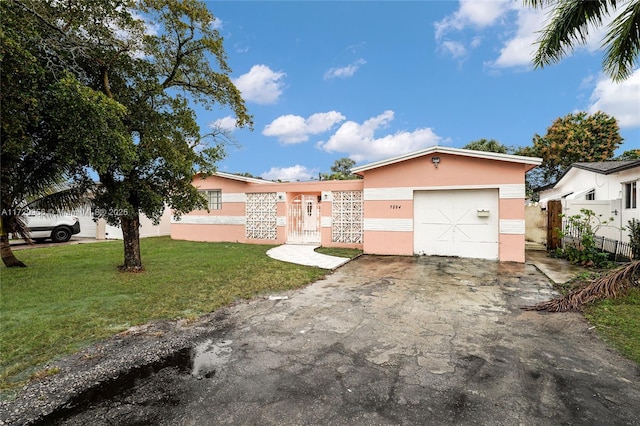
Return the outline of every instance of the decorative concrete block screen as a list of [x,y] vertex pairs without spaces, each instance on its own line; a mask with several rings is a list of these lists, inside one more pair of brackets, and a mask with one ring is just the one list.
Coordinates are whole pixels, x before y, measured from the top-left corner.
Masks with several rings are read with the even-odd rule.
[[333,203],[332,208],[332,242],[341,243],[363,243],[363,195],[362,191],[334,191],[332,194]]
[[275,240],[277,237],[277,195],[274,191],[273,193],[246,193],[246,238],[249,239]]

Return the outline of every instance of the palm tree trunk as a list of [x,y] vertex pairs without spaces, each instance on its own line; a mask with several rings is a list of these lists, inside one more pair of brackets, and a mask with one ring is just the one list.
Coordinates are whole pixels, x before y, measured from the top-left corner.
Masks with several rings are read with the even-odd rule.
[[124,242],[124,264],[120,268],[121,271],[130,272],[139,272],[143,270],[141,259],[139,235],[140,221],[138,212],[132,217],[125,216],[121,217],[121,224]]
[[26,265],[22,262],[16,258],[11,249],[8,234],[5,230],[4,222],[4,218],[0,218],[0,256],[3,262],[6,267],[26,267]]

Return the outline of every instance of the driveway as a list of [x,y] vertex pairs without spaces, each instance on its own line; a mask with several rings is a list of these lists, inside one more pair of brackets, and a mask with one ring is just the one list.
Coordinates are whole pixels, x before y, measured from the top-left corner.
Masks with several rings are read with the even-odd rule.
[[595,425],[640,424],[640,371],[638,366],[606,348],[579,314],[548,314],[524,311],[519,308],[554,296],[548,280],[531,265],[454,258],[361,256],[306,289],[237,304],[194,326],[211,332],[201,334],[187,364],[177,362],[135,382],[135,387],[116,392],[108,401],[99,401],[62,420],[60,424],[149,424],[172,425],[241,424],[376,424]]

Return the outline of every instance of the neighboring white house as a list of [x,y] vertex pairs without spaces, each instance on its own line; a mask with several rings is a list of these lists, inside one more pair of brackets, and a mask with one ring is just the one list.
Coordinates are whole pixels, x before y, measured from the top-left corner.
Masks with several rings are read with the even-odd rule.
[[[108,225],[104,219],[99,219],[98,221],[94,221],[90,205],[86,205],[71,212],[70,214],[77,217],[80,223],[80,232],[77,237],[95,238],[99,240],[110,239],[123,239],[122,230],[119,226],[114,226]],[[171,234],[171,210],[166,207],[158,225],[154,225],[152,221],[145,215],[141,213],[140,218],[141,225],[140,230],[140,237],[167,236]]]
[[544,207],[549,200],[557,199],[562,200],[563,208],[563,214],[570,216],[580,214],[580,210],[585,208],[593,211],[604,220],[613,219],[606,227],[601,228],[597,235],[625,242],[629,242],[628,232],[624,228],[632,218],[640,220],[640,204],[638,187],[640,186],[640,160],[625,160],[623,161],[583,162],[572,164],[556,183],[545,188],[540,191],[540,205]]

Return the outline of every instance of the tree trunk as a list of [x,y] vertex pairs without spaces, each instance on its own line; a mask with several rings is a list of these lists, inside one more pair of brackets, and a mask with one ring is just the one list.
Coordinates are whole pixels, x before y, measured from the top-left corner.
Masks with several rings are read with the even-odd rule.
[[139,235],[140,221],[138,212],[134,217],[121,216],[121,224],[124,242],[124,264],[120,268],[121,271],[130,272],[139,272],[143,270],[141,259]]
[[8,235],[5,231],[4,223],[4,219],[0,217],[0,256],[3,262],[6,267],[26,267],[26,265],[22,262],[16,258],[11,249]]

